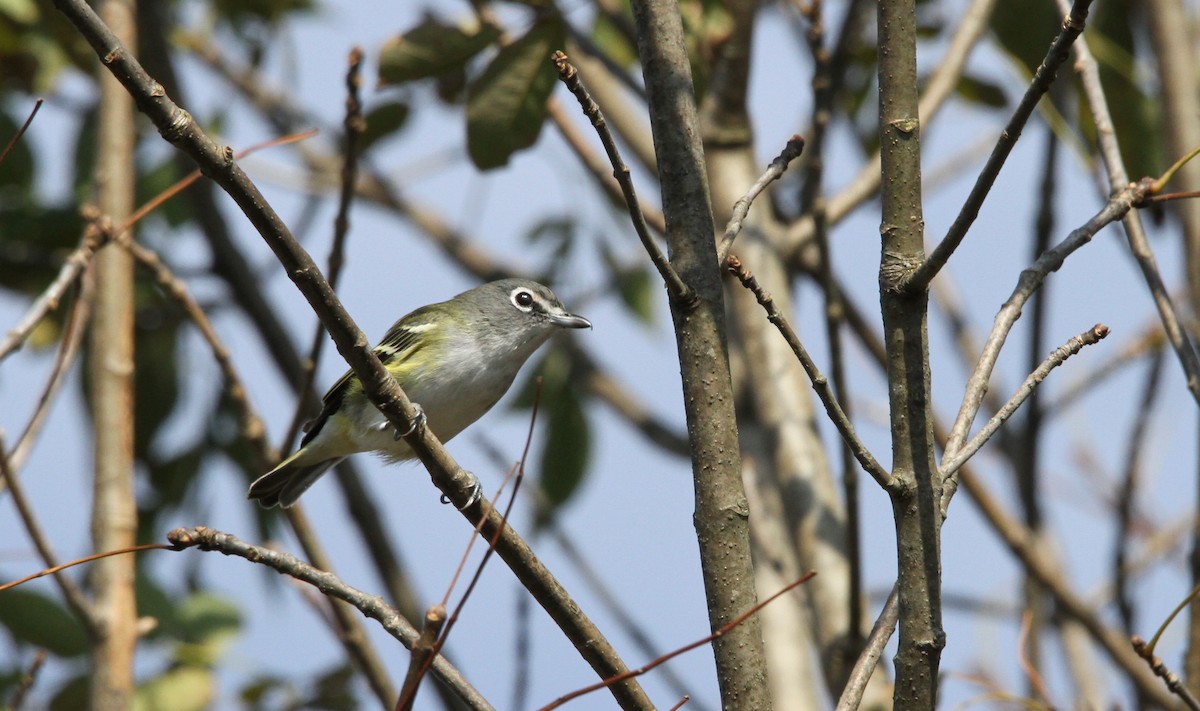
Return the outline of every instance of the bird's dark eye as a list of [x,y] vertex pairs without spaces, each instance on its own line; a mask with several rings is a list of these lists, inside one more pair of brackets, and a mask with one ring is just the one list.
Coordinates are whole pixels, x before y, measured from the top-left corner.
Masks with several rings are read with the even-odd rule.
[[518,290],[513,296],[514,303],[519,307],[524,309],[530,307],[534,301],[534,297],[529,291],[523,290]]

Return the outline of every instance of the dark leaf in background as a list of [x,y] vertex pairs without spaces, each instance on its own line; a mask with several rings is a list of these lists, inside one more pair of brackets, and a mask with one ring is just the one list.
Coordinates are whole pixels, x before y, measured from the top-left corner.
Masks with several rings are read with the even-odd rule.
[[1008,106],[1008,99],[1002,87],[995,83],[974,76],[963,74],[955,90],[958,95],[967,102],[998,109]]
[[706,93],[709,79],[709,70],[715,62],[720,46],[726,41],[733,29],[733,21],[722,0],[684,0],[679,4],[692,74],[693,86],[698,101],[702,99]]
[[547,101],[557,82],[556,70],[550,59],[552,52],[562,47],[565,41],[565,26],[560,18],[541,19],[522,37],[500,50],[481,75],[470,83],[467,101],[467,139],[469,156],[479,169],[484,170],[505,165],[513,153],[535,143],[547,114]]
[[655,322],[655,301],[661,294],[661,287],[655,278],[651,277],[650,270],[640,261],[622,264],[607,243],[600,241],[599,246],[601,257],[608,271],[610,281],[615,288],[618,295],[630,313],[646,326],[653,326]]
[[462,71],[467,62],[498,39],[500,30],[490,25],[481,25],[471,28],[442,22],[427,15],[421,24],[384,44],[380,51],[378,79],[381,87],[434,77],[456,70]]
[[152,456],[148,463],[149,481],[158,497],[154,504],[154,513],[164,514],[181,506],[192,487],[208,452],[208,443],[202,440],[184,451],[169,457]]
[[573,384],[570,358],[560,349],[552,348],[538,364],[532,376],[521,386],[519,395],[513,405],[513,409],[527,409],[532,406],[538,377],[542,379],[538,417],[543,439],[538,461],[537,480],[542,496],[534,524],[541,527],[552,518],[557,509],[575,493],[585,477],[590,453],[590,429],[585,410],[585,400]]
[[638,59],[636,46],[630,42],[628,37],[607,14],[597,13],[591,32],[590,38],[597,47],[617,65],[626,69],[632,69],[637,63]]
[[295,14],[311,12],[316,6],[315,0],[214,0],[214,5],[222,19],[226,20],[236,27],[242,27],[247,24],[259,23],[274,25]]
[[[170,156],[140,175],[138,180],[136,202],[139,207],[173,186],[185,176],[180,173],[174,156]],[[163,219],[172,227],[179,227],[186,224],[193,219],[192,205],[191,201],[174,196],[156,208],[150,216]],[[145,225],[145,220],[140,224]]]
[[90,678],[85,674],[71,679],[63,684],[55,694],[49,703],[48,711],[77,711],[88,708],[90,696]]
[[0,203],[0,288],[32,297],[40,294],[58,274],[66,257],[76,248],[82,235],[83,225],[77,208],[70,206],[48,208],[30,203],[10,204]]
[[[1037,0],[1007,0],[1002,7],[993,12],[990,19],[990,26],[1001,47],[1020,62],[1025,68],[1027,76],[1031,77],[1042,61],[1050,44],[1061,29],[1063,19],[1054,4]],[[1089,19],[1089,32],[1091,23]]]
[[[13,147],[0,165],[0,204],[29,200],[35,168],[33,154],[27,137],[22,137]],[[17,134],[25,120],[23,115],[20,120],[16,120],[5,111],[0,111],[0,153]],[[26,104],[16,104],[13,109],[31,111],[35,103],[31,101]]]
[[[1135,63],[1135,29],[1144,28],[1139,3],[1128,0],[1112,0],[1095,6],[1084,37],[1099,64],[1101,78],[1122,155],[1131,179],[1162,173],[1176,157],[1167,160],[1161,135],[1161,107],[1154,97],[1157,87],[1144,86]],[[1094,127],[1089,112],[1085,111],[1081,125],[1090,130],[1089,141],[1094,140]]]
[[564,217],[548,217],[536,224],[526,235],[526,239],[530,244],[548,247],[550,251],[544,267],[539,271],[539,279],[550,284],[555,283],[577,240],[579,224],[573,219]]
[[307,708],[324,709],[328,711],[355,711],[358,707],[354,690],[355,670],[349,665],[336,667],[317,678],[312,691],[305,705]]
[[[150,455],[157,433],[173,412],[178,400],[179,388],[180,355],[177,348],[181,315],[160,302],[154,306],[138,308],[135,332],[134,380],[135,394],[135,455],[143,462],[151,461]],[[150,297],[146,292],[151,285],[140,283],[138,301],[144,303],[150,299],[161,301],[161,296]]]
[[380,104],[372,109],[365,115],[365,129],[361,135],[359,141],[360,150],[365,151],[376,143],[399,132],[406,123],[411,111],[410,106],[406,103],[397,101]]
[[87,650],[86,633],[82,625],[72,613],[47,596],[22,588],[13,588],[0,593],[0,624],[16,642],[44,649],[57,656],[66,658],[84,655]]
[[536,521],[540,525],[546,523],[554,514],[578,489],[584,478],[590,453],[590,430],[582,399],[574,387],[568,384],[552,392],[543,391],[542,413],[545,419],[545,439],[541,453],[538,484],[545,497],[546,507],[540,510]]

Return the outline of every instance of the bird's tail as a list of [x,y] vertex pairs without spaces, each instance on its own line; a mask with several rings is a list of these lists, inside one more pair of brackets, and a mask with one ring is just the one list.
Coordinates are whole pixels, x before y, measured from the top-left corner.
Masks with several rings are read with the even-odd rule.
[[308,453],[303,447],[271,470],[253,482],[248,493],[248,499],[257,500],[260,505],[267,508],[278,506],[286,508],[292,506],[307,489],[329,469],[344,458],[340,457],[314,462],[303,461]]

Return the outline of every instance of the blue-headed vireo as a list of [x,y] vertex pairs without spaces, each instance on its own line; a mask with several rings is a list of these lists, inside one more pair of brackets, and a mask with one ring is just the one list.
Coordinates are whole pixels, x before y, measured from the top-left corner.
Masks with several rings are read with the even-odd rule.
[[[532,353],[559,328],[590,328],[588,319],[569,313],[549,288],[527,279],[505,279],[484,284],[445,301],[417,309],[395,322],[374,351],[414,404],[420,406],[421,418],[444,443],[485,414],[509,389],[518,371]],[[325,471],[350,454],[374,450],[391,462],[414,458],[411,449],[365,395],[358,377],[347,371],[323,397],[323,410],[308,424],[299,449],[251,485],[248,496],[264,506],[291,506]]]

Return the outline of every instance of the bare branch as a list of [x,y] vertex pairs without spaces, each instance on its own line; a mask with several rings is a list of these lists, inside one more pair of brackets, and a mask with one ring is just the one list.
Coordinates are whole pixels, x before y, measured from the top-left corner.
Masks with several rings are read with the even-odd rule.
[[951,459],[966,440],[971,423],[977,414],[997,359],[1010,331],[1020,315],[1025,304],[1046,278],[1060,267],[1069,255],[1088,243],[1100,229],[1124,216],[1149,188],[1148,180],[1128,186],[1113,196],[1100,211],[1083,225],[1073,231],[1057,245],[1043,254],[1029,267],[1022,271],[1015,288],[994,319],[994,323],[976,366],[967,383],[963,402],[949,435],[944,457]]
[[1151,649],[1141,637],[1134,636],[1131,642],[1135,650],[1150,666],[1154,673],[1164,681],[1170,691],[1180,698],[1190,711],[1200,711],[1200,702],[1192,694],[1182,680],[1168,669],[1159,657],[1154,656]]
[[[241,557],[251,562],[269,567],[280,573],[312,585],[326,595],[351,605],[367,617],[377,621],[386,632],[411,650],[420,635],[401,614],[376,595],[366,593],[346,584],[335,575],[318,569],[288,554],[247,543],[230,534],[200,526],[190,528],[177,528],[167,534],[167,540],[180,550],[194,547],[204,551],[216,551],[226,555]],[[452,687],[457,695],[473,709],[490,710],[491,706],[445,658],[439,656],[434,662],[432,669],[442,682]]]
[[803,151],[805,143],[804,138],[797,134],[790,138],[781,152],[770,164],[768,168],[733,206],[732,216],[728,223],[722,239],[717,248],[718,263],[724,264],[736,238],[741,231],[744,220],[754,200],[772,183],[781,177],[791,162],[797,158]]
[[[274,252],[287,273],[316,312],[362,384],[369,399],[399,431],[405,431],[417,414],[410,401],[386,370],[307,252],[300,246],[276,212],[236,162],[230,150],[217,145],[184,110],[173,102],[83,0],[55,0],[55,6],[71,21],[166,139],[189,155],[219,185],[227,191]],[[512,528],[503,526],[498,513],[490,512],[482,528],[483,536],[502,531],[496,550],[536,599],[540,602],[585,659],[603,679],[623,672],[626,668],[616,651]],[[429,471],[435,483],[472,523],[477,523],[485,510],[479,504],[468,506],[474,497],[474,478],[460,467],[428,428],[417,428],[405,439]],[[627,708],[648,708],[653,706],[635,680],[611,688],[620,705]]]
[[955,450],[953,456],[943,462],[940,469],[943,479],[951,477],[982,447],[1031,395],[1035,389],[1049,374],[1052,370],[1080,351],[1084,347],[1098,342],[1109,334],[1109,328],[1101,324],[1097,324],[1090,329],[1072,338],[1054,351],[1028,376],[1010,399],[964,447]]
[[1091,0],[1075,0],[1059,34],[1053,42],[1041,64],[1036,71],[1031,84],[1015,110],[963,206],[942,241],[902,286],[907,292],[924,291],[962,241],[974,222],[983,203],[1037,104],[1055,80],[1058,69],[1068,58],[1070,47],[1083,31]]
[[649,232],[634,189],[629,168],[622,159],[618,148],[599,107],[591,98],[579,77],[578,72],[562,51],[556,51],[552,58],[558,70],[560,80],[575,97],[596,131],[612,164],[614,177],[620,186],[636,232],[651,260],[663,280],[672,299],[685,303],[696,299],[691,289],[678,275]]
[[867,639],[860,655],[854,666],[846,685],[838,701],[835,711],[858,711],[863,695],[888,642],[895,630],[899,617],[899,599],[897,589],[894,585],[888,598]]
[[[1166,335],[1174,350],[1185,374],[1188,388],[1194,398],[1200,403],[1200,357],[1193,342],[1183,327],[1177,311],[1164,285],[1139,215],[1135,212],[1123,215],[1123,223],[1130,250],[1138,265],[1158,311]],[[1102,159],[1108,171],[1110,190],[1114,193],[1130,183],[1123,161],[1100,78],[1099,67],[1086,42],[1076,44],[1077,66],[1089,107],[1096,125],[1096,133]],[[1063,7],[1068,0],[1057,0],[1059,7]]]
[[[68,577],[58,574],[56,556],[45,533],[42,528],[24,490],[23,486],[15,472],[10,466],[2,433],[0,433],[0,478],[6,482],[15,507],[30,538],[46,566],[54,570],[54,578],[68,606],[80,621],[89,629],[96,625],[95,613],[90,602],[79,587]],[[40,577],[44,572],[33,577]]]
[[785,317],[774,304],[772,297],[761,288],[754,277],[735,255],[727,258],[727,269],[739,279],[745,288],[751,291],[767,313],[768,320],[776,327],[787,342],[810,378],[813,388],[825,407],[830,419],[865,471],[873,477],[880,486],[886,489],[890,488],[892,477],[878,462],[860,439],[830,387],[827,379],[812,359]]

